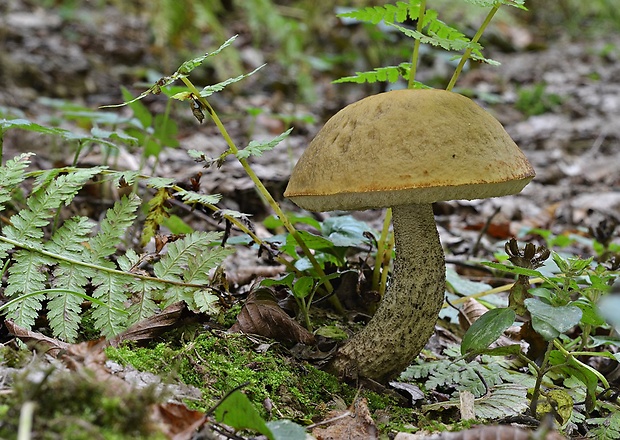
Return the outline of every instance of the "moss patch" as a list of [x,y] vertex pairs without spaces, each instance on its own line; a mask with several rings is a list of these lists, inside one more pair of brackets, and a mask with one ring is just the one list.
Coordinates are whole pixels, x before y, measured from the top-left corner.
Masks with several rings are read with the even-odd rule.
[[[176,377],[186,384],[195,386],[202,390],[203,401],[187,403],[196,409],[208,410],[231,389],[247,383],[243,390],[265,419],[290,419],[305,424],[321,419],[326,412],[337,407],[336,402],[350,404],[358,391],[341,382],[333,376],[303,362],[298,362],[280,352],[279,346],[254,343],[245,336],[236,334],[208,335],[204,334],[178,348],[172,348],[163,342],[150,348],[138,348],[124,347],[107,350],[108,357],[118,362],[131,364],[137,369],[153,372],[171,380]],[[363,393],[371,403],[371,410],[384,409],[392,404],[390,400],[373,393]]]

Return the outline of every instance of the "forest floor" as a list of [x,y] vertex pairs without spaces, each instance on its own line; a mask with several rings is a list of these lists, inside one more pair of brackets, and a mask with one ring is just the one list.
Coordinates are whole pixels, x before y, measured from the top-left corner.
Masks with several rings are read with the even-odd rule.
[[[314,360],[261,337],[232,335],[224,331],[234,323],[242,303],[258,277],[276,278],[285,270],[251,248],[240,246],[223,267],[231,290],[239,301],[217,323],[183,310],[172,311],[167,321],[145,323],[147,336],[127,337],[132,343],[103,348],[102,342],[69,345],[33,334],[21,334],[24,342],[43,345],[53,350],[37,361],[16,350],[14,332],[1,331],[0,388],[16,390],[44,406],[67,406],[75,395],[87,400],[110,387],[118,389],[128,417],[116,432],[133,429],[146,417],[156,421],[169,438],[191,438],[197,426],[207,438],[239,438],[229,434],[206,434],[203,416],[228,391],[247,382],[246,394],[263,406],[259,411],[264,419],[290,419],[308,425],[345,414],[357,414],[357,421],[330,431],[318,424],[312,434],[319,438],[338,438],[348,431],[351,438],[377,438],[423,426],[430,430],[451,427],[456,414],[445,408],[425,413],[391,388],[365,392],[362,406],[355,387],[348,387],[312,366]],[[620,36],[578,38],[541,36],[539,30],[520,24],[514,26],[530,43],[523,45],[514,34],[498,28],[493,31],[502,44],[488,43],[488,56],[502,63],[499,67],[481,65],[465,72],[457,85],[459,91],[475,99],[498,118],[535,167],[537,177],[518,195],[486,200],[443,202],[434,207],[440,234],[451,270],[494,287],[509,282],[505,279],[493,279],[488,272],[462,270],[473,261],[493,261],[510,236],[539,245],[550,243],[541,235],[526,232],[534,228],[551,232],[550,236],[585,237],[568,243],[561,251],[586,258],[595,254],[589,232],[602,224],[620,223]],[[172,72],[183,59],[177,51],[165,53],[153,43],[148,22],[142,16],[113,8],[82,7],[67,15],[63,10],[40,8],[27,1],[10,0],[0,7],[0,118],[24,117],[43,125],[56,125],[77,130],[88,128],[82,120],[67,117],[70,102],[94,110],[103,105],[122,102],[121,85],[136,96],[163,73]],[[272,138],[292,126],[294,132],[277,148],[251,160],[253,169],[287,211],[299,210],[282,196],[292,167],[324,122],[340,108],[370,93],[381,91],[378,86],[342,85],[330,83],[339,76],[353,73],[335,65],[312,75],[311,102],[299,97],[308,93],[277,60],[254,75],[209,99],[238,145]],[[223,195],[220,207],[247,213],[259,234],[273,234],[261,222],[271,213],[257,195],[253,184],[237,161],[228,159],[221,167],[206,169],[187,154],[192,148],[216,158],[227,146],[209,119],[199,125],[185,106],[173,105],[172,114],[178,123],[178,148],[165,148],[143,164],[140,149],[121,149],[112,166],[135,170],[142,166],[150,173],[187,183],[201,172],[200,192]],[[3,161],[25,151],[36,153],[32,164],[39,169],[71,165],[75,149],[53,138],[12,129],[4,135]],[[253,45],[251,33],[239,21],[228,25],[242,34],[234,48],[248,71],[269,60],[269,50]],[[431,358],[459,340],[455,314],[446,311],[425,353]],[[431,52],[424,56],[419,79],[442,86],[451,65]],[[188,211],[177,211],[194,229],[221,230],[223,225],[201,212]],[[51,374],[48,366],[74,374],[49,381],[48,387],[28,385],[28,374]],[[78,201],[84,214],[97,220],[106,204],[84,195]],[[380,231],[384,211],[354,212],[353,216]],[[353,39],[362,30],[328,19],[337,32],[316,38],[324,41],[336,34]],[[193,80],[204,85],[226,79],[215,69],[199,69]],[[200,41],[186,44],[199,53],[216,48],[223,42],[205,35]],[[80,157],[79,166],[101,165],[102,151],[92,147]],[[166,97],[153,95],[143,101],[154,115],[166,111]],[[331,310],[318,308],[314,320],[336,321]],[[586,434],[575,425],[572,438]],[[142,435],[153,431],[150,426],[140,426]],[[14,413],[0,405],[0,416]],[[355,70],[369,70],[373,66],[355,65]],[[161,325],[167,331],[160,335],[154,328]],[[354,54],[357,48],[351,43],[347,50]],[[76,386],[75,375],[85,380]],[[332,51],[337,43],[326,43]],[[39,433],[32,438],[49,438]],[[4,420],[4,426],[17,426]]]

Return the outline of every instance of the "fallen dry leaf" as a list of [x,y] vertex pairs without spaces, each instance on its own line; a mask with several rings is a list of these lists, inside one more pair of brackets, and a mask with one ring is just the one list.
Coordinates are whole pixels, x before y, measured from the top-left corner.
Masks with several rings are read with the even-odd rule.
[[184,302],[177,302],[167,307],[157,314],[138,322],[108,341],[112,347],[117,347],[123,342],[131,341],[136,342],[147,341],[151,340],[162,333],[170,329],[173,325],[177,324],[184,314],[189,312]]
[[39,353],[46,353],[54,357],[56,357],[70,346],[68,343],[52,338],[46,336],[40,333],[31,331],[23,328],[17,325],[12,321],[7,319],[4,323],[10,333],[15,336],[23,342],[33,351]]
[[315,427],[312,431],[312,435],[318,440],[372,440],[378,438],[378,431],[371,416],[368,408],[366,399],[364,398],[355,401],[352,407],[345,411],[333,411],[329,413],[325,421],[319,423],[331,425],[327,427]]
[[303,327],[287,314],[278,304],[275,297],[270,289],[263,287],[259,287],[250,293],[242,309],[237,317],[237,321],[229,330],[233,332],[242,332],[251,334],[255,334],[276,340],[280,342],[293,343],[299,343],[310,345],[315,344],[315,339],[313,334]]
[[170,403],[153,405],[151,419],[156,422],[161,432],[165,434],[168,438],[175,440],[189,440],[196,434],[196,430],[205,423],[206,418],[203,412],[188,409],[185,405]]

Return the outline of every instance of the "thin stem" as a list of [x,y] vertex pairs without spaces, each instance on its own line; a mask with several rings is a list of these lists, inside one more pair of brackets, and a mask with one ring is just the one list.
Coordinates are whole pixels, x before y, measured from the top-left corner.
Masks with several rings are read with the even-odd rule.
[[379,286],[382,269],[385,270],[384,263],[385,259],[384,254],[386,247],[390,224],[391,225],[392,211],[389,207],[386,211],[381,234],[377,244],[377,250],[375,264],[373,271],[372,286],[372,291],[379,291]]
[[[409,76],[408,84],[408,88],[410,89],[414,88],[415,78],[417,70],[417,66],[419,54],[419,48],[421,43],[419,39],[415,39],[413,51],[411,61],[411,66]],[[422,32],[424,25],[424,20],[425,8],[426,0],[420,0],[419,11],[417,25],[417,30],[420,34]]]
[[[253,182],[257,189],[283,223],[283,225],[299,245],[304,255],[308,258],[319,277],[325,277],[324,271],[293,225],[253,170],[246,159],[242,158],[237,158],[248,176]],[[223,124],[214,110],[206,99],[201,96],[199,92],[190,80],[183,76],[181,79],[189,89],[205,107],[224,138],[231,152],[236,155],[239,151]],[[330,303],[339,311],[344,311],[336,296],[330,296]],[[325,281],[325,286],[328,293],[333,292],[333,287],[329,281]]]
[[385,294],[387,286],[387,280],[389,271],[389,267],[395,242],[394,236],[393,234],[388,237],[387,246],[383,253],[384,257],[382,265],[383,266],[382,270],[380,283],[379,288],[379,292],[381,299]]
[[3,151],[3,143],[5,130],[1,130],[0,128],[0,164],[2,165],[4,164]]
[[553,349],[554,345],[553,341],[549,341],[543,360],[540,367],[538,371],[536,382],[532,396],[531,401],[530,408],[530,412],[532,417],[536,417],[536,412],[542,381],[547,371],[546,369],[549,361],[550,355]]
[[[453,88],[465,64],[469,58],[473,49],[467,48],[462,56],[448,85],[445,90],[451,91]],[[480,38],[491,21],[493,17],[501,5],[501,3],[496,3],[491,10],[490,10],[482,24],[472,39],[470,43],[477,43]]]

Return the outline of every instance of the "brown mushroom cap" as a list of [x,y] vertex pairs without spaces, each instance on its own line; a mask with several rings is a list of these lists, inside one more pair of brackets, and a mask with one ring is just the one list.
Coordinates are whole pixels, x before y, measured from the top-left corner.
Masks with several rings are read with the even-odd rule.
[[397,90],[368,97],[346,107],[331,118],[312,141],[297,163],[284,195],[301,207],[312,211],[355,210],[413,204],[429,203],[442,200],[473,199],[492,197],[518,193],[536,174],[524,155],[496,119],[471,100],[459,94],[442,90]]

